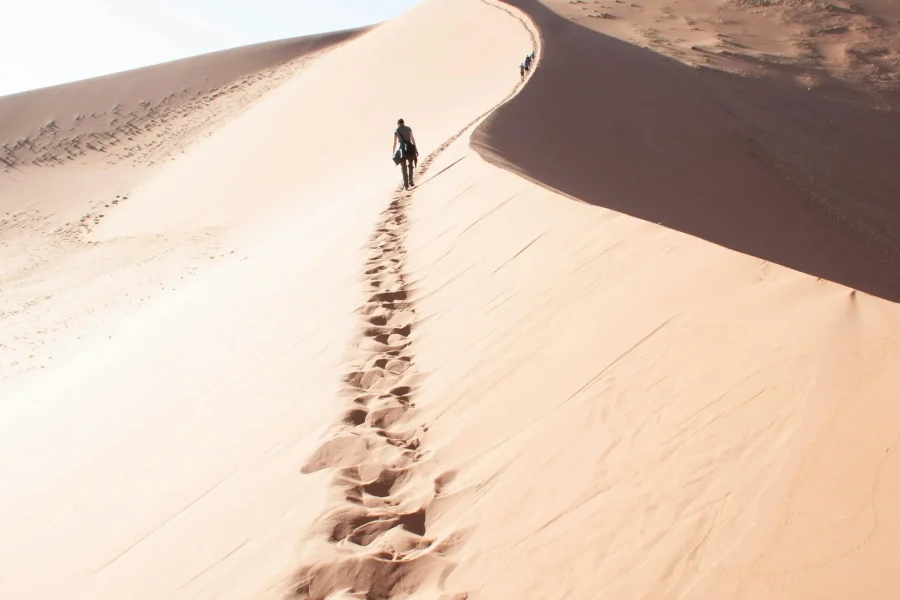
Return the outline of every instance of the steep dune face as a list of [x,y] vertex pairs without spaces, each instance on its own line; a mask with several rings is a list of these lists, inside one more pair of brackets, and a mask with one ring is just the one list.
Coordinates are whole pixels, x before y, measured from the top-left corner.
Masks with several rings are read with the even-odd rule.
[[695,235],[723,246],[894,300],[898,273],[896,230],[899,215],[894,190],[898,189],[897,170],[888,167],[897,160],[898,113],[883,110],[860,93],[840,86],[809,91],[786,76],[744,78],[717,70],[696,70],[652,51],[595,32],[560,16],[536,0],[513,3],[531,13],[546,40],[546,52],[527,90],[494,116],[475,138],[476,147],[493,160],[537,182],[575,198]]

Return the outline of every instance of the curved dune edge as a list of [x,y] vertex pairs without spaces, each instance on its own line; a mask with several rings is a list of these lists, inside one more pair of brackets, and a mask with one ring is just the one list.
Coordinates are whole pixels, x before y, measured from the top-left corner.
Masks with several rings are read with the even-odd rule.
[[[536,73],[527,91],[490,116],[473,136],[473,148],[485,159],[560,194],[684,232],[725,247],[893,301],[900,301],[900,256],[893,231],[900,221],[890,189],[896,189],[896,169],[886,167],[897,146],[887,139],[900,123],[895,113],[880,111],[838,90],[831,96],[772,78],[752,79],[689,67],[654,52],[599,33],[557,14],[548,6],[556,1],[514,0],[510,2],[531,16],[545,40],[544,68]],[[838,138],[829,123],[853,122],[861,131]]]
[[[456,477],[454,472],[437,473],[429,459],[428,424],[416,422],[416,397],[427,381],[417,370],[415,337],[419,324],[415,285],[411,282],[407,261],[407,240],[410,224],[409,212],[417,192],[400,189],[383,212],[367,247],[368,259],[365,265],[365,283],[372,294],[359,310],[359,341],[351,350],[340,396],[346,407],[341,422],[301,469],[304,474],[332,468],[331,493],[338,500],[313,523],[304,549],[306,556],[292,579],[286,597],[323,600],[339,593],[383,599],[406,597],[421,593],[440,593],[441,600],[467,600],[467,591],[443,591],[443,582],[454,569],[453,556],[466,539],[466,531],[433,533],[429,518],[434,503],[440,500],[444,487]],[[451,145],[522,90],[528,81],[527,76],[503,99],[451,136],[422,161],[415,178],[422,187],[432,165]],[[540,49],[536,30],[519,11],[487,0],[480,1],[517,19],[528,32],[539,63]]]

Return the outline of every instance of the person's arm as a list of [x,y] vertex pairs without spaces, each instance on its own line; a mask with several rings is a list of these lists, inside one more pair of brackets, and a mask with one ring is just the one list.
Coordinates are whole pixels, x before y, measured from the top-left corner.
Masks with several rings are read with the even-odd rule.
[[410,140],[414,146],[418,146],[417,145],[414,134],[411,129],[410,134]]
[[392,154],[396,151],[397,143],[398,142],[396,130],[392,135]]

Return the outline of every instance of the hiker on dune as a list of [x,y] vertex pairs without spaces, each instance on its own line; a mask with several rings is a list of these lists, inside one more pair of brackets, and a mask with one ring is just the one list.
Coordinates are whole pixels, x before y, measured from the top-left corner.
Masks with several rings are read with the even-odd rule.
[[403,175],[404,189],[408,189],[414,185],[413,174],[417,163],[418,153],[414,135],[410,127],[406,126],[403,119],[399,119],[397,123],[398,126],[393,135],[393,147],[392,152],[394,156],[394,162],[401,165],[401,170]]

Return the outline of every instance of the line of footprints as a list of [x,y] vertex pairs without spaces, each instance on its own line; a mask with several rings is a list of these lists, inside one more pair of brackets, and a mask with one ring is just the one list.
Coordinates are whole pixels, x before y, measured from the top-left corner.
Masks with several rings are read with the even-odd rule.
[[371,295],[360,312],[362,334],[344,382],[341,398],[347,404],[343,419],[333,437],[320,447],[302,469],[307,474],[326,468],[336,469],[331,488],[341,496],[339,506],[325,513],[314,527],[310,557],[294,576],[290,597],[308,600],[351,598],[370,600],[398,600],[408,598],[433,598],[437,600],[466,600],[467,594],[448,594],[438,591],[452,566],[448,559],[449,552],[460,540],[458,535],[431,536],[426,520],[427,511],[440,496],[453,474],[431,478],[421,442],[428,427],[411,425],[409,418],[415,406],[416,378],[412,334],[417,315],[405,274],[409,193],[399,192],[389,205],[371,239],[365,276]]
[[[422,443],[428,426],[415,427],[410,421],[417,389],[412,335],[418,315],[406,277],[406,241],[411,193],[398,190],[371,239],[365,276],[372,295],[360,312],[362,335],[340,396],[348,405],[336,433],[313,454],[301,471],[308,474],[327,468],[336,469],[331,488],[341,496],[339,506],[323,514],[312,527],[313,538],[304,546],[308,553],[291,581],[289,598],[307,600],[468,600],[469,593],[444,592],[446,580],[456,565],[451,561],[467,534],[459,531],[432,531],[427,519],[449,496],[447,488],[456,476],[452,471],[434,478]],[[439,155],[468,130],[515,95],[525,82],[519,82],[507,96],[444,142],[422,161],[417,179],[421,181]],[[528,30],[534,50],[538,50],[537,34],[521,16],[488,0],[481,1],[516,18]]]

